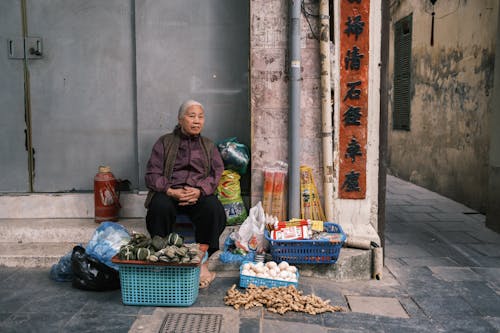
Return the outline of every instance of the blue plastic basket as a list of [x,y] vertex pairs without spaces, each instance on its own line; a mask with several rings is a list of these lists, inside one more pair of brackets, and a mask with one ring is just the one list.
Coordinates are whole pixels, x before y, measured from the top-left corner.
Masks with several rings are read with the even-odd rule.
[[244,261],[240,267],[240,281],[239,286],[243,288],[247,288],[250,284],[254,284],[256,286],[265,286],[270,288],[275,287],[285,287],[291,285],[298,286],[299,273],[298,270],[296,274],[297,282],[279,280],[250,276],[242,274],[242,268],[245,263],[251,263],[248,261]]
[[269,241],[270,247],[270,252],[274,261],[278,262],[285,261],[294,264],[329,264],[336,263],[342,247],[346,239],[346,237],[340,225],[330,222],[324,222],[324,231],[331,233],[339,233],[341,237],[339,242],[334,243],[328,240],[275,240],[271,238],[267,229],[265,232],[265,238]]
[[115,257],[112,260],[119,265],[119,270],[122,298],[122,302],[127,305],[169,306],[190,306],[195,302],[198,296],[200,272],[200,264],[194,265],[195,264],[188,265],[161,263],[149,263],[138,261],[130,261],[120,260]]

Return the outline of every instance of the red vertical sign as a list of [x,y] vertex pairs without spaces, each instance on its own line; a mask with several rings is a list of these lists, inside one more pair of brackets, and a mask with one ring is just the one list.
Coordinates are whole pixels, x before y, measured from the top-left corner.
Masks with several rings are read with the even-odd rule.
[[363,199],[366,195],[366,168],[368,100],[369,35],[369,18],[370,0],[340,0],[340,97],[338,95],[340,115],[339,140],[339,197],[345,199]]

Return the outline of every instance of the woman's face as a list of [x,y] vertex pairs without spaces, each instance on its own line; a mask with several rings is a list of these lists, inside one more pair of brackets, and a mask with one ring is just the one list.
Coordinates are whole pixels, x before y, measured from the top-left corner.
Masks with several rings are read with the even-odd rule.
[[191,135],[199,135],[203,129],[204,123],[204,113],[203,108],[197,105],[193,105],[188,108],[184,114],[179,120],[179,124],[184,134]]

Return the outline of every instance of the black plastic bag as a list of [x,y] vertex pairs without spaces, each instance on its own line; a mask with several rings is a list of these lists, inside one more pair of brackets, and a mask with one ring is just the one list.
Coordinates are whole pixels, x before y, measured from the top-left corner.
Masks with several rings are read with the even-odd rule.
[[75,246],[72,253],[71,260],[73,275],[72,286],[79,289],[97,291],[114,290],[120,288],[119,272],[102,263],[98,260],[86,254],[85,249],[81,246]]

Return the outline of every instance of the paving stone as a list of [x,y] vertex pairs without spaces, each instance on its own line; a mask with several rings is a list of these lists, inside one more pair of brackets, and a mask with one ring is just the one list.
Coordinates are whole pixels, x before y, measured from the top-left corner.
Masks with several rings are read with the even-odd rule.
[[266,318],[262,321],[266,328],[266,332],[275,333],[279,332],[296,333],[312,332],[325,333],[327,332],[327,329],[318,325],[300,322],[294,322],[292,325],[290,322]]
[[429,267],[434,274],[439,278],[445,281],[478,281],[483,280],[482,276],[474,272],[471,268],[467,267],[447,267],[436,266],[432,267]]
[[254,318],[240,318],[240,323],[239,332],[242,333],[259,333],[260,331],[260,319]]
[[487,320],[480,318],[471,318],[467,317],[466,319],[457,318],[456,316],[443,316],[436,319],[436,324],[438,331],[450,333],[459,332],[489,333],[499,333]]
[[386,246],[385,251],[385,256],[391,258],[414,258],[427,257],[431,256],[431,254],[419,246],[410,244],[406,245],[400,245],[394,244],[396,245]]
[[500,244],[470,244],[469,246],[482,254],[486,256],[498,258],[500,258]]
[[417,295],[413,296],[414,301],[420,306],[426,315],[432,318],[437,318],[447,316],[459,317],[472,317],[480,315],[462,296],[445,296],[438,293],[428,295]]
[[410,213],[437,213],[441,212],[437,209],[431,206],[427,205],[422,205],[419,201],[419,205],[414,204],[404,205],[400,206],[403,211]]
[[495,329],[498,331],[496,332],[500,332],[500,317],[485,317],[487,318],[482,318],[486,321]]
[[481,281],[465,281],[461,282],[456,282],[454,285],[466,301],[483,316],[500,317],[500,297],[496,294],[495,290],[491,288],[487,282]]
[[405,212],[404,214],[400,215],[400,217],[403,221],[408,222],[414,223],[427,222],[434,222],[438,221],[436,217],[433,216],[429,213],[423,213],[419,212],[411,213],[407,213]]
[[357,312],[366,313],[374,315],[403,318],[409,318],[409,316],[401,305],[397,298],[378,297],[374,297],[358,296],[348,295],[347,298],[350,307],[353,312]]
[[459,231],[451,230],[453,231],[441,231],[440,234],[441,236],[450,242],[457,244],[466,243],[479,243],[479,241],[475,238],[471,236],[467,232]]
[[428,258],[401,258],[401,260],[405,262],[408,266],[449,266],[453,267],[458,266],[458,263],[452,259],[447,257],[430,257]]
[[474,221],[466,215],[461,212],[444,212],[446,213],[439,212],[436,212],[432,213],[428,213],[435,218],[440,221]]
[[477,228],[474,226],[470,224],[473,224],[469,221],[441,221],[438,223],[427,223],[427,225],[437,230],[440,232],[458,231],[465,233],[468,232],[473,231]]
[[499,267],[472,267],[471,269],[475,272],[482,276],[484,280],[490,280],[500,282],[500,261],[499,263]]

